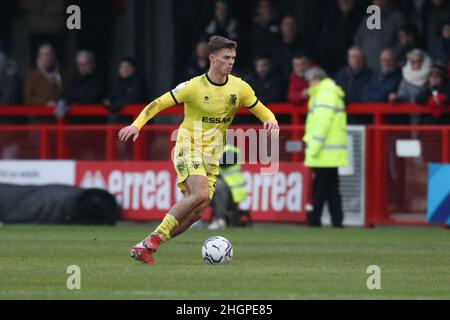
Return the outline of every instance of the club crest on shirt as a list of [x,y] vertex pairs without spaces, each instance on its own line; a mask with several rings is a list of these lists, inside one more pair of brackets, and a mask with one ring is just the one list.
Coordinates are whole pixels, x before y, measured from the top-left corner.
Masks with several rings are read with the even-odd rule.
[[236,105],[237,101],[237,94],[230,94],[230,102],[232,105]]
[[194,169],[198,169],[200,166],[200,162],[196,161],[194,161],[193,160],[192,165],[194,168]]

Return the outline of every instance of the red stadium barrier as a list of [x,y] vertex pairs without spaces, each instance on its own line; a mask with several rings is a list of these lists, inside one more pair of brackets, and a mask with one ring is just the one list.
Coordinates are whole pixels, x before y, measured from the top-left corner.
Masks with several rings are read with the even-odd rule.
[[[179,127],[175,125],[168,125],[152,124],[141,129],[140,136],[136,142],[122,143],[117,138],[117,133],[123,126],[111,125],[0,125],[0,145],[4,150],[8,145],[16,147],[15,151],[10,157],[0,153],[0,158],[27,159],[40,159],[44,160],[53,159],[98,160],[170,160],[170,153],[175,143],[174,134]],[[290,140],[299,139],[303,136],[304,126],[289,126],[281,125],[280,143],[285,143]],[[282,150],[280,154],[280,161],[301,161],[302,152],[289,152]],[[262,129],[262,126],[248,125],[230,126],[230,129],[236,128],[243,129]],[[246,148],[251,147],[247,142]],[[249,157],[249,152],[244,153]]]
[[[448,163],[450,159],[449,143],[450,139],[450,126],[389,126],[368,126],[366,133],[366,203],[365,226],[373,226],[379,224],[426,224],[425,216],[427,201],[427,163]],[[399,140],[418,141],[421,147],[420,155],[415,157],[401,157],[397,155],[396,144]]]
[[[373,117],[373,124],[381,125],[385,123],[385,116],[392,115],[425,114],[431,114],[430,110],[424,106],[416,104],[396,104],[364,103],[357,103],[347,105],[347,110],[348,114],[359,115],[369,115]],[[0,108],[0,116],[39,116],[54,117],[54,107],[35,105],[2,105]],[[307,109],[305,105],[298,105],[286,103],[274,103],[267,105],[271,110],[278,115],[290,115],[291,119],[290,124],[295,125],[304,123],[304,120],[307,113]],[[73,105],[66,114],[66,117],[75,116],[106,116],[111,114],[107,108],[99,103],[92,105]],[[135,117],[141,112],[145,104],[135,104],[127,106],[119,112],[120,115]],[[165,110],[159,114],[166,115],[180,115],[184,112],[181,105],[176,106]],[[249,114],[248,110],[241,108],[237,114]],[[55,121],[60,124],[64,123],[65,119],[59,119]]]

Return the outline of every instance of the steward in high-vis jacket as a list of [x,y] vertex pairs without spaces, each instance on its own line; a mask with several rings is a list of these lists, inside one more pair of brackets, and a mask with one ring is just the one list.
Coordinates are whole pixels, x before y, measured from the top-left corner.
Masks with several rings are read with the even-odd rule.
[[228,165],[224,164],[220,165],[220,173],[226,183],[231,191],[232,199],[235,204],[239,204],[241,202],[246,199],[247,193],[245,186],[244,178],[241,171],[241,153],[238,147],[230,145],[225,145],[223,150],[225,158],[228,153],[233,154],[233,159],[235,159],[232,164]]
[[308,113],[306,123],[305,134],[303,139],[306,145],[305,156],[305,166],[313,168],[313,210],[308,212],[307,222],[309,226],[321,226],[321,217],[324,204],[328,201],[332,225],[336,227],[342,227],[343,215],[339,185],[338,167],[348,165],[347,138],[346,128],[347,122],[343,90],[331,80],[321,68],[315,67],[308,70],[305,76],[309,83],[309,90]]
[[239,213],[236,209],[240,202],[244,201],[246,199],[247,195],[244,178],[241,170],[242,156],[239,148],[235,146],[226,144],[224,147],[222,161],[220,165],[220,175],[216,182],[215,193],[211,202],[213,221],[208,227],[210,230],[226,228],[226,221],[235,222],[239,217],[233,216]]

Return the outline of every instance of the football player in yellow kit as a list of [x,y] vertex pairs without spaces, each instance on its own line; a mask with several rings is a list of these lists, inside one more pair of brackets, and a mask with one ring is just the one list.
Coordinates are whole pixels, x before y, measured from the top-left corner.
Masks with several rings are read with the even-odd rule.
[[224,144],[226,131],[230,125],[237,110],[243,105],[262,122],[269,135],[277,137],[279,133],[278,123],[273,113],[259,101],[251,87],[244,81],[230,74],[236,58],[237,43],[220,36],[212,36],[209,42],[208,47],[210,63],[209,71],[205,74],[193,78],[185,82],[148,104],[132,124],[120,130],[118,136],[121,141],[126,141],[131,138],[135,141],[139,135],[139,130],[153,117],[159,112],[178,103],[184,103],[184,119],[178,131],[173,162],[177,173],[178,185],[185,196],[171,208],[157,228],[146,238],[131,249],[131,257],[143,263],[154,264],[153,253],[157,250],[159,245],[184,232],[195,222],[199,220],[204,210],[208,205],[214,193],[214,187],[219,171],[219,162],[222,157],[222,149]]

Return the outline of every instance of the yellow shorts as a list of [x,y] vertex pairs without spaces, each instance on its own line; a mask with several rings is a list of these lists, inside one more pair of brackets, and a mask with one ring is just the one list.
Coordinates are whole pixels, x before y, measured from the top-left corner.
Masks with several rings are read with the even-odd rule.
[[183,153],[176,152],[174,156],[174,164],[175,170],[177,174],[177,183],[183,194],[186,192],[184,183],[187,178],[194,175],[202,176],[206,177],[208,181],[209,191],[209,198],[212,199],[215,189],[216,181],[219,174],[219,164],[208,164],[203,161],[199,160],[195,160],[191,157],[182,155]]

